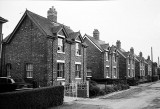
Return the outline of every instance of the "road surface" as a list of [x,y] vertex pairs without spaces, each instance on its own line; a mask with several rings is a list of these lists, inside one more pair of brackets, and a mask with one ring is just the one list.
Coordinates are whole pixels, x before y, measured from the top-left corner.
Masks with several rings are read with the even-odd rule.
[[159,81],[152,83],[148,83],[142,84],[138,86],[131,87],[129,90],[117,92],[107,95],[92,99],[78,99],[80,100],[70,102],[58,107],[55,108],[58,109],[160,109],[160,81]]

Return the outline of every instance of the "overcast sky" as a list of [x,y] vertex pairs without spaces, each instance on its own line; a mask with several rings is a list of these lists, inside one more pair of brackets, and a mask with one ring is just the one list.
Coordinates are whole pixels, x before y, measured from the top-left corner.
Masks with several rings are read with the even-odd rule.
[[17,24],[24,13],[26,9],[27,9],[42,16],[47,17],[47,10],[53,6],[55,7],[58,13],[58,22],[66,25],[71,27],[75,31],[80,31],[82,35],[86,34],[93,35],[93,30],[98,29],[100,33],[100,39],[111,45],[115,45],[117,40],[121,40],[122,48],[129,52],[130,47],[134,47],[135,53],[138,55],[141,50],[144,57],[147,58],[147,56],[151,54],[151,46],[153,47],[153,51],[154,61],[157,62],[160,55],[160,0],[118,0],[96,1],[39,1],[27,1],[23,0],[19,1],[11,0],[0,0],[0,16],[8,20],[8,22],[3,25],[3,30],[4,37],[11,33]]

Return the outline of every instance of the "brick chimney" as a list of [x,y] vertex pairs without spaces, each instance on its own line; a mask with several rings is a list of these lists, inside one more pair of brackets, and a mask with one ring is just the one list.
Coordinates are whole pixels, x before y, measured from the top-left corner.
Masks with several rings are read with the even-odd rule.
[[134,48],[132,46],[130,49],[130,53],[133,54],[134,54]]
[[54,7],[53,5],[51,9],[50,7],[49,10],[47,12],[47,18],[52,22],[57,22],[57,12]]
[[147,60],[150,60],[150,56],[149,55]]
[[141,53],[140,51],[139,56],[142,57],[142,52]]
[[120,40],[117,40],[116,45],[118,49],[121,49],[121,44]]
[[97,40],[99,40],[99,33],[98,29],[94,29],[93,33],[93,37]]

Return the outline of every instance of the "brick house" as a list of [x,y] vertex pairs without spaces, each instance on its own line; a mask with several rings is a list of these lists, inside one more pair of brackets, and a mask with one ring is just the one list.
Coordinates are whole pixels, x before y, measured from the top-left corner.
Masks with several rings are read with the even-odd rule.
[[141,81],[145,81],[146,77],[146,73],[145,69],[146,63],[145,59],[142,54],[142,51],[141,53],[140,51],[139,56],[135,57],[139,60],[136,61],[136,67],[135,65],[136,70],[136,74],[135,74],[137,78],[141,80]]
[[[0,17],[0,72],[3,72],[2,71],[2,57],[1,59],[2,55],[2,42],[3,44],[2,39],[3,39],[2,28],[3,23],[5,23],[9,20],[3,19],[5,18]],[[0,74],[0,76],[2,76],[1,73]]]
[[93,37],[89,36],[90,35],[85,34],[83,38],[84,38],[84,42],[88,45],[86,53],[87,57],[87,76],[92,76],[93,79],[101,79],[108,78],[115,79],[119,78],[118,69],[118,56],[117,51],[115,46],[109,46],[109,44],[104,41],[100,40],[99,37],[99,32],[96,28],[93,32]]
[[86,70],[86,45],[84,42],[80,32],[75,32],[69,27],[64,25],[57,22],[57,12],[53,7],[48,10],[47,14],[47,18],[41,16],[34,13],[30,11],[26,10],[24,14],[14,30],[9,36],[4,39],[3,49],[4,49],[3,55],[4,61],[4,67],[5,67],[3,75],[6,76],[10,76],[15,79],[19,80],[20,79],[24,81],[29,82],[36,81],[41,87],[45,86],[54,85],[66,82],[66,83],[74,81],[85,81],[87,68]]
[[119,78],[124,79],[130,79],[135,77],[135,58],[136,60],[134,53],[134,48],[132,47],[131,46],[130,51],[126,52],[125,50],[121,48],[121,42],[118,40],[116,43],[117,51],[119,55],[118,59],[119,65]]

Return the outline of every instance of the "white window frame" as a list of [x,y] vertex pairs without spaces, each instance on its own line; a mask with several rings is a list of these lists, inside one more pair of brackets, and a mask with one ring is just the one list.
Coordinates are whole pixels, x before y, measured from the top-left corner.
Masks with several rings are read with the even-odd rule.
[[[75,62],[75,79],[81,79],[81,69],[82,65],[81,67],[81,62]],[[76,65],[80,65],[80,71],[78,77],[76,75]]]
[[106,61],[109,61],[109,51],[106,51]]
[[9,63],[7,63],[6,66],[7,77],[11,77],[11,64]]
[[[57,53],[60,53],[65,54],[65,47],[64,40],[65,36],[59,35],[57,36],[59,36],[57,40],[58,41]],[[59,47],[59,41],[58,40],[61,39],[62,41],[62,47]],[[59,51],[58,48],[61,48]],[[64,50],[63,51],[63,49],[64,49]]]
[[63,75],[64,77],[58,77],[58,68],[57,71],[57,80],[65,80],[65,64],[65,60],[57,60],[57,66],[59,62],[60,63],[64,64],[63,68],[64,66],[63,71]]
[[25,64],[26,70],[26,78],[33,78],[33,64],[31,63],[27,63]]
[[[80,41],[76,41],[75,48],[75,55],[77,56],[81,56],[81,50],[82,48],[80,44]],[[77,47],[78,47],[78,48],[77,49]]]
[[[106,66],[106,70],[108,67],[108,75],[105,77],[107,78],[111,78],[111,76],[109,70],[109,66]],[[107,74],[107,72],[105,73]]]
[[[114,78],[117,78],[117,72],[117,68],[115,67],[117,66],[113,66],[113,70],[114,76]],[[114,71],[116,71],[115,73]],[[115,70],[114,69],[116,69],[116,70]],[[116,74],[116,75],[115,76],[115,74]]]

